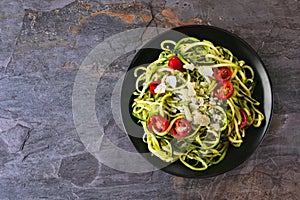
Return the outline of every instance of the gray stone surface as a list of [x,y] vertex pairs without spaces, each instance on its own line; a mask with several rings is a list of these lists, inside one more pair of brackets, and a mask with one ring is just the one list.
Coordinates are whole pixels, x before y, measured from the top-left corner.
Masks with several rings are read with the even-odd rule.
[[[0,70],[4,72],[6,71],[7,65],[11,62],[13,50],[14,50],[21,30],[22,24],[22,20],[24,16],[24,11],[22,6],[19,1],[14,1],[5,0],[1,2],[0,7],[1,12],[0,19],[0,40],[1,44],[0,51]],[[2,73],[0,79],[4,74]]]
[[16,153],[23,150],[24,146],[25,146],[26,142],[29,138],[30,134],[30,128],[17,124],[17,125],[1,134],[1,137],[3,143],[4,141],[6,148],[7,146],[7,152],[10,153]]
[[82,186],[85,184],[89,184],[90,183],[94,180],[98,173],[99,167],[98,160],[90,154],[86,153],[82,154],[76,155],[62,159],[60,168],[59,169],[58,175],[64,179],[68,180],[75,184],[75,185]]
[[65,1],[55,0],[50,1],[48,0],[24,0],[23,3],[24,10],[25,9],[31,9],[37,11],[49,11],[62,8],[73,2],[75,2],[75,0],[63,0]]
[[[300,171],[300,141],[299,137],[300,99],[299,95],[300,79],[299,61],[300,45],[300,3],[296,0],[239,1],[235,0],[223,1],[198,1],[194,0],[180,1],[170,0],[146,1],[79,1],[65,0],[61,1],[3,0],[0,4],[1,13],[0,18],[0,199],[179,199],[298,199],[300,195],[299,189]],[[274,116],[270,129],[262,143],[254,154],[238,168],[220,176],[204,179],[187,179],[170,175],[160,171],[138,174],[121,172],[110,168],[102,164],[88,152],[78,135],[73,121],[72,104],[72,94],[74,81],[80,65],[92,49],[106,38],[123,31],[139,27],[154,26],[167,28],[187,24],[209,24],[223,28],[235,33],[246,40],[259,54],[266,65],[272,81],[274,94]],[[111,101],[112,90],[133,57],[133,52],[115,61],[105,72],[99,83],[96,95],[96,108],[98,120],[104,127],[105,133],[114,144],[129,151],[135,151],[127,137],[114,121],[111,110]]]

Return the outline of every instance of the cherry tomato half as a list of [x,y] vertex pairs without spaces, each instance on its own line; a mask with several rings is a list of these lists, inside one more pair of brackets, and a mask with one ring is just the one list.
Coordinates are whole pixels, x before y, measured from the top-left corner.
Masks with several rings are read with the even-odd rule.
[[242,117],[242,121],[240,125],[239,126],[240,129],[244,128],[247,124],[247,120],[248,118],[246,112],[242,109],[240,109],[240,112]]
[[171,130],[171,134],[176,138],[181,138],[185,137],[189,134],[191,130],[191,126],[189,122],[186,119],[182,118],[181,119],[177,119],[174,124]]
[[214,76],[217,80],[222,81],[227,81],[231,78],[232,74],[232,70],[231,72],[230,68],[226,67],[218,67],[220,68],[216,68],[214,71]]
[[172,57],[171,57],[168,63],[169,68],[176,70],[178,70],[182,72],[184,71],[183,64],[179,58],[175,56],[174,56]]
[[153,132],[153,128],[158,132],[163,132],[167,130],[169,126],[169,121],[165,118],[161,116],[157,115],[153,115],[155,116],[151,116],[148,120],[148,129],[152,132]]
[[223,100],[229,99],[232,95],[234,91],[234,88],[231,82],[227,81],[223,81],[225,82],[220,82],[217,86],[215,90],[215,96],[220,99]]
[[[154,90],[155,90],[157,86],[162,82],[160,81],[154,81],[150,83],[150,89],[149,89],[152,94],[155,95],[156,94]],[[161,96],[164,94],[159,94]]]

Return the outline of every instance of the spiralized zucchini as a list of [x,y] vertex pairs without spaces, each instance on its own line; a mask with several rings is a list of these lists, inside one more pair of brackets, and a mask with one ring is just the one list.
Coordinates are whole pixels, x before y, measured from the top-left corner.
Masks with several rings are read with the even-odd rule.
[[[260,103],[253,98],[252,95],[255,85],[253,69],[243,61],[237,58],[226,48],[219,46],[215,46],[212,42],[205,40],[201,41],[192,37],[186,37],[177,42],[169,40],[165,40],[161,44],[162,51],[157,59],[148,66],[141,66],[136,68],[134,74],[136,78],[136,90],[133,95],[135,96],[132,106],[132,115],[139,119],[139,123],[143,126],[144,132],[143,140],[148,146],[149,151],[154,155],[166,162],[173,162],[179,159],[184,165],[193,170],[205,170],[210,166],[218,163],[223,160],[230,144],[236,147],[241,147],[245,134],[245,130],[250,126],[259,127],[264,119],[264,115],[259,111],[257,107]],[[213,75],[215,69],[220,69],[223,67],[230,68],[231,74],[229,81],[233,87],[233,92],[230,97],[221,99],[217,97],[218,86],[224,84]],[[175,137],[171,132],[177,120],[184,118],[190,123],[191,131],[185,137],[179,138]],[[168,120],[168,127],[163,131],[159,131],[154,128],[149,129],[149,120],[151,116],[158,116],[163,117]],[[175,70],[167,66],[169,61],[174,56],[180,59],[183,65],[184,70]],[[160,90],[156,90],[155,94],[149,90],[151,84],[155,81],[159,83]]]

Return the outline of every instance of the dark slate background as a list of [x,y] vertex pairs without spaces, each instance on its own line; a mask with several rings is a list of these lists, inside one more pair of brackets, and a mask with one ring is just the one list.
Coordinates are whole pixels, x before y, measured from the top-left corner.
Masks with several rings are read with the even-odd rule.
[[[299,98],[300,76],[300,9],[298,0],[258,0],[248,1],[230,0],[226,1],[192,0],[183,1],[167,0],[152,1],[148,0],[133,1],[95,0],[88,1],[82,0],[1,0],[0,5],[0,172],[0,199],[164,199],[299,199],[300,177],[300,141],[299,134],[300,102]],[[274,115],[270,129],[261,145],[251,157],[238,168],[220,176],[204,179],[187,179],[170,175],[160,171],[138,174],[132,174],[118,171],[103,165],[86,150],[75,129],[72,112],[72,93],[74,80],[80,65],[91,50],[99,43],[113,34],[139,27],[160,27],[169,28],[188,24],[206,24],[220,27],[237,34],[248,42],[258,53],[264,62],[272,80],[274,95]],[[111,90],[127,67],[135,52],[116,60],[100,82],[97,92],[97,115],[113,143],[127,150],[135,151],[127,137],[117,126],[113,120],[110,108]]]

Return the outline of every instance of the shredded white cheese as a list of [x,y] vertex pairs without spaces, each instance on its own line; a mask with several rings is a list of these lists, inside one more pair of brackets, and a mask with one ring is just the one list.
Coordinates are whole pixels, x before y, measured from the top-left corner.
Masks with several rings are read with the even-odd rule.
[[187,84],[188,92],[188,96],[191,97],[196,96],[196,92],[194,88],[195,87],[195,83],[191,83],[189,81]]
[[192,111],[193,110],[198,110],[199,109],[199,105],[195,103],[190,103],[189,105]]
[[183,107],[185,116],[188,121],[192,121],[192,116],[188,107],[189,106],[185,106]]
[[166,87],[165,83],[161,83],[158,85],[157,86],[154,91],[155,93],[159,93],[160,94],[165,93]]
[[206,94],[205,93],[204,89],[202,88],[199,89],[199,94],[202,95]]
[[204,87],[208,86],[208,83],[203,81],[204,82],[200,82],[200,85]]
[[165,82],[169,84],[172,88],[175,88],[177,83],[177,81],[176,76],[169,76],[167,77]]
[[190,70],[194,70],[195,66],[191,63],[192,64],[185,64],[184,63],[183,68]]
[[201,97],[199,97],[198,100],[199,105],[203,105],[204,103],[204,99]]
[[191,97],[191,102],[195,104],[197,103],[197,99],[198,98],[194,97],[192,99]]
[[217,131],[220,129],[220,125],[218,124],[213,124],[209,126],[214,130]]
[[209,103],[212,105],[216,105],[216,101],[212,98],[211,97]]
[[177,92],[181,94],[178,95],[181,100],[185,101],[189,101],[190,99],[187,94],[188,94],[188,90],[186,89],[182,89]]
[[214,119],[221,121],[223,120],[221,116],[216,114],[214,117]]
[[211,68],[199,67],[198,70],[201,75],[206,76],[213,76],[213,70]]
[[193,123],[201,126],[206,126],[210,124],[210,118],[208,116],[198,112],[194,112],[193,114],[194,114],[193,120],[194,119]]

